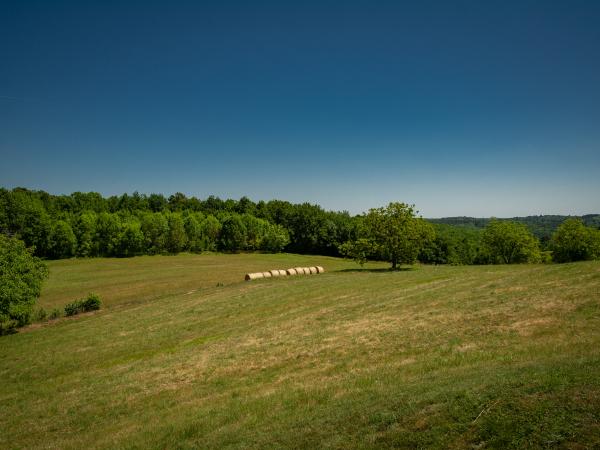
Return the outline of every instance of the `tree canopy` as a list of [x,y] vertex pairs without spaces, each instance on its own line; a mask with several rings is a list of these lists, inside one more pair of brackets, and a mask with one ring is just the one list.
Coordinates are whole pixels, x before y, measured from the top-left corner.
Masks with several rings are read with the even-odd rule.
[[530,262],[538,262],[540,259],[540,250],[538,241],[524,224],[508,221],[491,220],[483,231],[482,240],[484,247],[487,251],[492,262],[498,262],[506,264]]
[[394,269],[403,264],[414,264],[424,244],[434,238],[435,232],[431,224],[416,216],[414,205],[408,205],[404,203],[392,202],[385,207],[370,209],[363,219],[359,239],[344,244],[341,248],[345,254],[362,262],[371,257],[378,259],[389,261]]
[[22,326],[29,323],[33,307],[41,292],[42,281],[48,276],[48,271],[45,265],[40,259],[33,256],[31,250],[26,248],[23,242],[17,239],[0,234],[0,334],[13,330],[17,326]]
[[578,219],[568,219],[560,225],[552,237],[551,243],[553,252],[553,257],[556,262],[566,262],[596,259],[600,258],[600,230],[585,226],[582,220]]

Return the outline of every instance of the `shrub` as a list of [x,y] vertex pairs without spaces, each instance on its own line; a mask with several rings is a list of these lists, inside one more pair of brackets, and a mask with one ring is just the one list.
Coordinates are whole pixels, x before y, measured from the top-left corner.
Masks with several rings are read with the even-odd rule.
[[89,293],[87,298],[83,301],[83,307],[84,311],[88,311],[99,310],[101,306],[101,302],[100,298],[97,294],[91,293]]
[[76,301],[69,303],[65,305],[64,310],[66,316],[72,316],[78,314],[78,313],[83,312],[82,300],[76,300]]
[[90,293],[87,298],[74,301],[65,305],[64,310],[66,316],[72,316],[78,314],[82,312],[87,312],[95,310],[99,310],[101,306],[101,301],[98,295]]

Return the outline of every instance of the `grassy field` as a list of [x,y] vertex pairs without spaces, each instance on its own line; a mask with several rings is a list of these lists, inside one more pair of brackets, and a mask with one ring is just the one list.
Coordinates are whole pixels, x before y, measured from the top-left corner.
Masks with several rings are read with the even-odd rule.
[[[101,311],[32,328],[19,334],[0,338],[0,448],[456,448],[600,448],[600,262],[548,265],[458,267],[430,266],[389,273],[377,264],[362,270],[352,263],[329,258],[288,255],[184,255],[176,257],[151,257],[54,262],[41,303],[46,307],[59,306],[92,290],[100,294],[107,304]],[[242,282],[244,272],[310,264],[323,264],[326,274]]]

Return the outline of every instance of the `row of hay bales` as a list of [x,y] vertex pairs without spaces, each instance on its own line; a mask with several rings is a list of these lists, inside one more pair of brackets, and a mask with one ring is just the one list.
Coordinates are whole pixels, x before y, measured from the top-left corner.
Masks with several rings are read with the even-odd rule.
[[248,281],[258,279],[276,277],[282,276],[319,274],[324,272],[324,268],[320,266],[314,266],[312,267],[297,267],[284,270],[285,269],[276,269],[264,272],[249,273],[245,275],[245,280]]

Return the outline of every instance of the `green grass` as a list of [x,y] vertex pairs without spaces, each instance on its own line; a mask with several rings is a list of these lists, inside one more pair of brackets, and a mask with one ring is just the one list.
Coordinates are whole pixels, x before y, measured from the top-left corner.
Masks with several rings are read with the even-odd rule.
[[[176,257],[55,261],[41,302],[47,307],[61,305],[92,290],[104,298],[107,306],[99,312],[59,321],[0,339],[0,448],[576,448],[600,447],[600,262],[539,266],[422,267],[398,272],[381,271],[378,264],[361,271],[352,263],[329,258],[288,255],[184,255]],[[247,271],[311,264],[325,265],[326,274],[245,282],[239,281]]]

